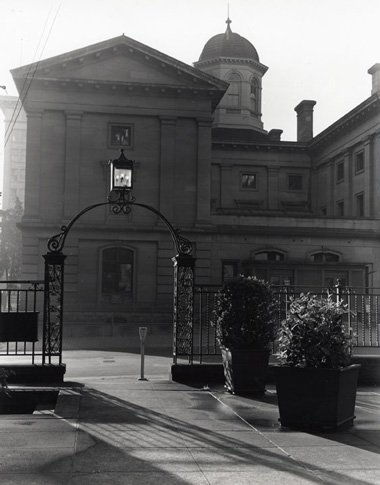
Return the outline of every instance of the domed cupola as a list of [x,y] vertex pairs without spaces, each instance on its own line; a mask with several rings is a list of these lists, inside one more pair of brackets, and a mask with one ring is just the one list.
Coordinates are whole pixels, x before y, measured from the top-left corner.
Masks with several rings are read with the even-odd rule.
[[259,57],[256,49],[248,40],[236,33],[232,32],[230,25],[232,21],[228,18],[226,22],[227,24],[227,28],[225,33],[216,35],[209,40],[204,47],[199,59],[199,62],[214,60],[222,58],[245,59],[250,59],[259,62]]
[[231,20],[228,17],[226,33],[213,36],[205,45],[198,61],[194,63],[195,67],[229,83],[229,88],[216,109],[214,115],[214,127],[241,128],[245,129],[252,128],[264,132],[261,119],[262,83],[262,78],[268,68],[260,63],[258,53],[254,46],[248,40],[231,30]]

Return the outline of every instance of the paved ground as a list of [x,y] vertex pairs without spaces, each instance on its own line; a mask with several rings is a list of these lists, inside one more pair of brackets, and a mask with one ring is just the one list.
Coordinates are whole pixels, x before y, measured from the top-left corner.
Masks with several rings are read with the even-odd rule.
[[312,434],[279,427],[275,388],[270,385],[266,394],[260,398],[232,396],[225,393],[220,385],[188,386],[170,382],[168,377],[171,361],[169,357],[146,356],[144,374],[148,381],[140,381],[140,355],[131,353],[88,351],[65,351],[64,358],[67,368],[66,383],[62,386],[55,411],[40,411],[32,415],[0,416],[0,485],[88,485],[108,484],[217,485],[303,485],[307,484],[356,485],[380,484],[380,388],[359,388],[356,410],[357,418],[353,427],[343,432]]

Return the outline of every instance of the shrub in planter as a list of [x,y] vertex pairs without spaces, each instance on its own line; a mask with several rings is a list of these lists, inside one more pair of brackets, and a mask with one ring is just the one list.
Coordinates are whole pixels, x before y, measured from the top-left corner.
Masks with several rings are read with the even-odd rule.
[[264,392],[270,351],[276,333],[277,325],[276,313],[277,309],[277,303],[270,285],[266,282],[253,277],[245,277],[241,275],[224,284],[217,294],[214,315],[215,319],[213,323],[216,327],[216,331],[222,354],[226,384],[226,389],[232,393],[247,392]]
[[275,373],[281,425],[292,427],[311,427],[336,428],[353,423],[357,382],[360,365],[350,365],[351,349],[351,341],[343,318],[348,312],[347,306],[341,300],[337,301],[331,294],[324,297],[308,294],[302,294],[297,298],[291,299],[286,318],[280,325],[279,334],[278,360],[280,365],[275,367]]
[[38,405],[41,405],[43,409],[50,409],[54,408],[59,392],[58,390],[35,389],[29,388],[18,388],[12,389],[8,387],[8,379],[16,372],[0,366],[0,415],[7,414],[33,414]]

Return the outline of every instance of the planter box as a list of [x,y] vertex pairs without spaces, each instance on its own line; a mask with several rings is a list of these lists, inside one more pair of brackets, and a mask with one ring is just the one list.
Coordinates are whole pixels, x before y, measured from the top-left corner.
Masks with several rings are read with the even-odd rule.
[[37,406],[41,406],[45,409],[54,409],[58,396],[59,391],[53,390],[18,389],[9,389],[7,393],[1,392],[0,395],[0,415],[9,414],[32,414],[36,410]]
[[360,366],[356,364],[341,369],[294,368],[277,366],[273,367],[275,377],[281,425],[292,428],[319,428],[336,429],[352,425],[354,418],[357,384]]
[[224,347],[221,347],[225,380],[225,386],[226,390],[234,394],[245,393],[265,393],[265,389],[270,350],[231,350]]

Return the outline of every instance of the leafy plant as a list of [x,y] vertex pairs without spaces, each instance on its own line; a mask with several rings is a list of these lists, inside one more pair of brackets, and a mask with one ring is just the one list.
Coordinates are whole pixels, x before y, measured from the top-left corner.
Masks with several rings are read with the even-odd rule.
[[343,316],[349,313],[347,306],[342,300],[336,301],[330,293],[325,297],[308,294],[302,294],[297,298],[292,297],[287,313],[286,319],[281,322],[279,333],[279,361],[281,365],[292,367],[308,367],[341,368],[349,365],[351,353],[351,341],[346,332]]
[[269,348],[275,337],[277,326],[276,312],[277,304],[273,291],[268,283],[255,277],[247,277],[239,275],[224,284],[217,294],[214,313],[216,332],[220,345],[230,349],[265,349]]
[[10,376],[16,374],[12,371],[2,367],[0,367],[0,392],[9,396],[10,394],[8,388],[8,379]]

